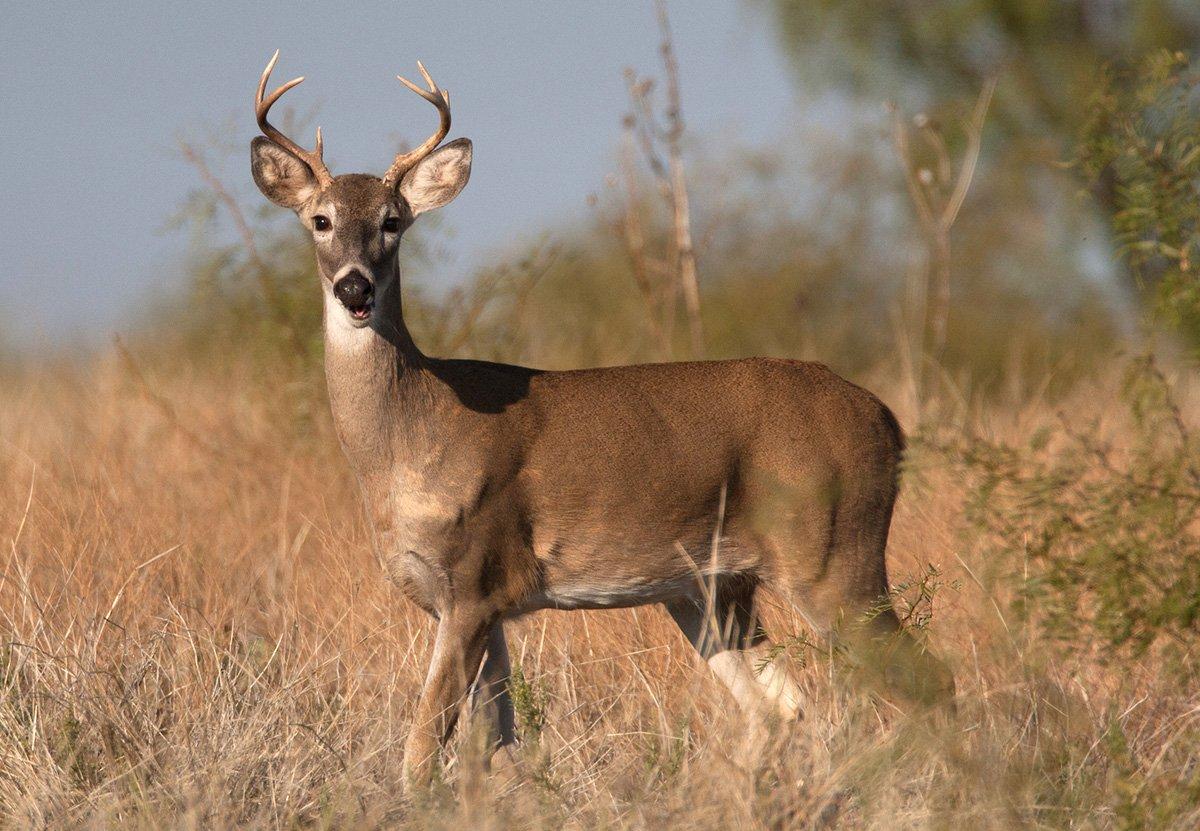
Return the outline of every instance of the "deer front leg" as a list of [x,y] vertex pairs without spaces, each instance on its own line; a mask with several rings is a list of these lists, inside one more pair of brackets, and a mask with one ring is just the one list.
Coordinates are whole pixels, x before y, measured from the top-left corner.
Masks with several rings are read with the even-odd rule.
[[493,620],[474,608],[455,605],[440,617],[430,666],[405,746],[403,769],[405,781],[418,786],[430,783],[439,758],[439,752],[451,736],[465,697],[478,671]]

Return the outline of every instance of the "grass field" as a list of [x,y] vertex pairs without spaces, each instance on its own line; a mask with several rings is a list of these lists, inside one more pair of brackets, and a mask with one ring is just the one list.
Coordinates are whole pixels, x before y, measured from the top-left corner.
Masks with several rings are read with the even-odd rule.
[[[966,521],[973,482],[935,440],[915,442],[888,554],[900,606],[955,668],[959,693],[957,715],[933,721],[910,719],[842,682],[847,672],[838,656],[806,644],[799,620],[775,605],[766,618],[811,699],[802,722],[774,726],[764,741],[753,742],[723,689],[703,672],[666,615],[655,607],[609,613],[541,613],[509,625],[522,742],[514,763],[485,774],[466,752],[453,753],[443,781],[428,793],[406,795],[399,784],[400,752],[430,647],[432,623],[384,584],[369,547],[352,480],[331,432],[319,381],[275,387],[247,365],[192,376],[138,369],[115,352],[81,367],[29,370],[8,378],[0,404],[0,534],[3,540],[0,592],[0,803],[8,825],[41,827],[786,828],[798,827],[1193,828],[1200,824],[1200,695],[1190,677],[1191,643],[1170,653],[1153,644],[1128,660],[1085,642],[1060,649],[1019,597],[1040,568],[1025,552],[997,545]],[[979,433],[1017,440],[1064,413],[1119,446],[1128,434],[1114,381],[1088,384],[1063,404],[978,408],[969,420],[947,403],[937,416],[942,437]],[[900,390],[877,384],[885,399],[901,400]],[[1195,551],[1177,567],[1196,570]]]

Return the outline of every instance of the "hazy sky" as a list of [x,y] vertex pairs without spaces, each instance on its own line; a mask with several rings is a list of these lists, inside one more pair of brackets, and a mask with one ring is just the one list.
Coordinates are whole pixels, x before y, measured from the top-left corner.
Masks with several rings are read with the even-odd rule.
[[[257,76],[275,47],[283,51],[274,81],[305,74],[308,80],[284,99],[302,111],[318,106],[329,164],[335,173],[385,170],[398,138],[422,139],[434,126],[433,110],[393,79],[397,73],[419,80],[415,60],[421,59],[441,86],[453,92],[454,136],[469,135],[476,145],[472,181],[462,196],[444,211],[454,255],[421,282],[451,282],[524,236],[584,214],[587,194],[599,190],[612,165],[626,103],[622,68],[658,73],[657,33],[651,0],[524,2],[233,3],[227,0],[110,4],[5,1],[0,44],[0,171],[6,216],[0,255],[0,338],[30,344],[117,329],[147,298],[146,288],[168,288],[180,278],[172,266],[187,247],[185,234],[163,232],[164,222],[199,180],[175,149],[176,138],[230,125],[235,143],[245,146],[256,132],[251,104]],[[689,126],[698,135],[718,133],[753,144],[778,135],[796,96],[763,12],[753,0],[677,0],[670,6],[684,77],[684,104]],[[246,151],[216,164],[221,177],[255,205]]]

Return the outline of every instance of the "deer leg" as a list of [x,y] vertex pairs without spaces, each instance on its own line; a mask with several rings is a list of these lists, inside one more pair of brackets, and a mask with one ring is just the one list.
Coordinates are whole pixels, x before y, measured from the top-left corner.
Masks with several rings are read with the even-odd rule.
[[868,594],[845,590],[836,583],[817,587],[826,591],[806,590],[797,605],[820,637],[846,649],[857,669],[856,674],[876,687],[895,704],[934,705],[953,702],[955,686],[953,674],[947,665],[937,657],[907,628],[901,624],[886,593]]
[[515,723],[513,706],[508,689],[510,666],[509,655],[502,623],[498,621],[491,626],[487,636],[486,653],[479,675],[471,689],[472,708],[484,714],[488,723],[489,754],[515,742]]
[[713,672],[729,690],[742,709],[754,717],[773,712],[787,721],[801,716],[802,695],[799,688],[784,668],[770,660],[771,644],[757,622],[753,607],[753,585],[738,585],[736,581],[725,581],[714,588],[712,601],[694,595],[666,603],[667,611]]
[[819,575],[798,569],[779,586],[821,639],[844,647],[859,670],[856,674],[880,687],[894,703],[936,704],[954,698],[954,680],[950,668],[928,651],[923,643],[899,621],[889,601],[885,551],[891,514],[891,492],[847,488],[833,513],[838,519],[837,525],[811,527],[791,538],[793,549],[823,563]]
[[488,643],[493,620],[471,607],[455,606],[444,613],[439,620],[431,662],[405,746],[403,769],[405,781],[422,786],[431,781],[438,762],[439,752],[449,739],[457,721],[461,707],[478,672],[482,657]]

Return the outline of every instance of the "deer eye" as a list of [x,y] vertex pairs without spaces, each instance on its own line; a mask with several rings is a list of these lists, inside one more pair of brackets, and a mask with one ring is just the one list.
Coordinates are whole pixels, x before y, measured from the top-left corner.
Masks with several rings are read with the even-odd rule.
[[382,224],[382,230],[386,233],[397,233],[400,228],[399,218],[395,216],[390,216],[385,218]]
[[323,215],[318,215],[313,218],[313,226],[315,231],[326,231],[330,229],[331,225],[329,218]]

